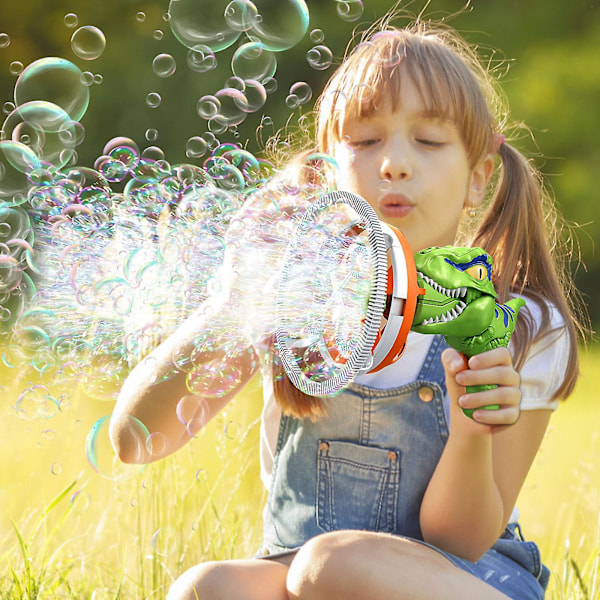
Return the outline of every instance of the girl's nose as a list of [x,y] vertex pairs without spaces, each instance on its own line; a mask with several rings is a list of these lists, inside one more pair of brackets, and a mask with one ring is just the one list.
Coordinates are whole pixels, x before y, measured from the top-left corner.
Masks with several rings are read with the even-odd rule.
[[412,177],[413,170],[407,149],[398,144],[390,145],[386,148],[380,167],[380,173],[381,179],[392,181],[397,180],[406,180]]

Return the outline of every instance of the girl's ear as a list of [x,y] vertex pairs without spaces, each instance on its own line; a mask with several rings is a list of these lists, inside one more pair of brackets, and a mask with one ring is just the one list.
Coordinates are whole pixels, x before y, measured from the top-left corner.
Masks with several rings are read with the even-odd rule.
[[476,165],[471,174],[469,185],[467,200],[465,202],[465,208],[475,208],[479,206],[484,199],[487,187],[493,171],[495,162],[493,154],[489,154],[481,161]]

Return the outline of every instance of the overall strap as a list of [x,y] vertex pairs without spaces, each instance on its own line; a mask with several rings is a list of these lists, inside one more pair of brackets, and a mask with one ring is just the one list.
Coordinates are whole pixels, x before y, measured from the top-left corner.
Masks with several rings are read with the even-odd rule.
[[446,391],[445,378],[445,373],[441,361],[441,354],[448,346],[442,335],[435,335],[418,376],[418,380],[430,381],[439,385],[445,395]]

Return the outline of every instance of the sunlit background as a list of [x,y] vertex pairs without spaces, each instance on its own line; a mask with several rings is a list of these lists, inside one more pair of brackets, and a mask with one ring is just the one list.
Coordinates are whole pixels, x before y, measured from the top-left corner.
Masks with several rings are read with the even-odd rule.
[[[235,195],[272,174],[263,152],[269,138],[281,131],[301,134],[310,129],[312,105],[352,39],[388,10],[391,3],[378,0],[262,0],[255,3],[199,0],[132,1],[4,0],[0,4],[0,120],[27,146],[38,142],[51,152],[48,133],[27,129],[17,111],[16,89],[28,94],[27,80],[15,88],[20,76],[41,59],[56,84],[72,87],[70,113],[50,108],[47,119],[58,119],[53,159],[63,170],[83,173],[78,180],[54,183],[53,191],[69,194],[73,184],[90,195],[78,203],[109,203],[112,194],[133,197],[141,209],[126,222],[114,219],[91,240],[85,214],[76,232],[51,226],[40,215],[61,205],[59,195],[17,199],[12,207],[29,214],[41,233],[22,247],[5,246],[6,222],[14,229],[20,224],[0,205],[0,292],[4,299],[0,321],[6,325],[0,352],[0,446],[3,458],[0,470],[0,596],[8,598],[161,598],[172,579],[192,564],[208,559],[252,556],[260,542],[264,491],[258,477],[258,420],[262,402],[258,377],[183,450],[166,460],[138,469],[113,462],[106,426],[119,385],[131,365],[211,291],[211,278],[221,255],[219,240],[228,214],[239,208]],[[600,235],[595,177],[600,163],[600,111],[600,17],[596,2],[529,1],[463,2],[432,0],[424,15],[446,20],[477,46],[503,83],[515,119],[529,125],[513,143],[527,151],[543,172],[568,223],[575,256],[573,271],[596,325],[600,319],[597,296],[600,265],[594,242]],[[582,378],[575,395],[554,415],[548,435],[519,500],[524,535],[537,540],[554,575],[551,591],[554,598],[599,598],[600,510],[598,372],[600,357],[593,345],[583,353]],[[145,230],[146,216],[156,217],[189,177],[196,178],[201,168],[209,168],[223,195],[218,211],[186,214],[185,227],[172,220]],[[18,313],[30,310],[26,295],[10,300],[11,281],[17,272],[39,287],[44,274],[55,274],[22,327],[20,345],[5,332]],[[96,270],[108,239],[120,241],[115,250],[139,293],[127,295],[116,275]],[[223,174],[210,160],[225,143],[241,169]],[[201,48],[197,30],[177,27],[200,4],[207,43]],[[120,178],[113,160],[129,152],[139,168],[136,178]],[[196,225],[211,224],[191,260],[183,259]],[[72,335],[88,317],[95,335],[74,344]],[[62,339],[48,354],[40,351],[47,331]],[[61,243],[38,260],[36,253],[51,237]],[[0,200],[7,202],[9,177],[0,171]],[[426,3],[419,1],[399,5],[417,15]],[[100,309],[122,317],[114,322],[98,317]],[[82,294],[76,303],[67,296],[68,284]],[[91,285],[96,295],[88,300],[80,281]],[[97,171],[106,175],[108,188],[98,184]],[[187,301],[172,300],[176,289]],[[155,449],[169,441],[153,439]],[[160,321],[161,331],[147,327]],[[281,135],[280,150],[288,143]]]

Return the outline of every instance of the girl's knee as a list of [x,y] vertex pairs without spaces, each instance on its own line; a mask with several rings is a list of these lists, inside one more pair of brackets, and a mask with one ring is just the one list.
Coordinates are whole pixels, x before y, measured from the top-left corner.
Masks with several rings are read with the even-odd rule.
[[224,563],[214,562],[207,562],[192,567],[179,576],[171,586],[167,596],[167,600],[209,600],[213,598],[221,597],[223,582],[232,581],[228,578],[233,574],[225,572],[228,570],[228,565]]
[[364,560],[364,555],[361,559],[361,549],[357,543],[356,532],[348,531],[336,531],[317,536],[306,542],[296,555],[288,571],[286,584],[290,598],[300,600],[307,598],[330,598],[339,582],[339,578],[352,569],[355,561]]

